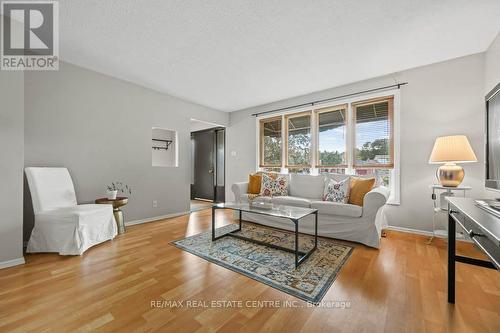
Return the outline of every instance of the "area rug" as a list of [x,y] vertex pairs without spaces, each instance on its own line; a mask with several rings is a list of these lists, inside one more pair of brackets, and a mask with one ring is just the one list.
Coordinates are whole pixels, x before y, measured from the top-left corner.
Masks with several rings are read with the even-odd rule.
[[[234,271],[306,301],[316,304],[321,300],[334,281],[340,270],[351,254],[353,247],[336,241],[323,238],[318,238],[318,249],[295,270],[294,254],[250,242],[233,237],[224,237],[212,243],[210,231],[172,242],[177,247],[209,261]],[[244,236],[292,249],[294,248],[294,233],[250,223],[244,222],[242,230],[238,233]],[[300,234],[299,249],[305,252],[314,246],[314,237],[308,235]],[[237,229],[237,225],[232,224],[216,229],[217,235]]]

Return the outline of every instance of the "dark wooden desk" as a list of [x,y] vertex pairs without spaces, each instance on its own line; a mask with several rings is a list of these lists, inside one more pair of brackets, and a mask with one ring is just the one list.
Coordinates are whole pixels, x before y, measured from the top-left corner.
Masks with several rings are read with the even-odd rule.
[[[455,262],[459,262],[495,269],[500,269],[500,218],[497,217],[477,206],[474,199],[470,198],[449,197],[446,199],[449,203],[448,218],[448,303],[455,303]],[[489,261],[461,256],[456,254],[456,228],[457,226],[465,231],[478,248],[488,257]]]

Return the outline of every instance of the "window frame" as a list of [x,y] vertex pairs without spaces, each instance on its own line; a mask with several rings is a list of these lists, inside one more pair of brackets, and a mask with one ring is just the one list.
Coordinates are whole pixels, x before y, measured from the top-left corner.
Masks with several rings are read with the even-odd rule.
[[[285,160],[284,164],[285,168],[290,169],[296,169],[313,168],[313,160],[312,156],[313,152],[313,127],[312,110],[308,111],[304,111],[295,113],[286,114],[284,117],[285,131]],[[288,150],[289,128],[288,123],[289,119],[298,118],[298,117],[309,116],[310,120],[310,130],[311,138],[309,160],[309,164],[301,165],[294,165],[288,164]]]
[[[369,99],[351,103],[352,111],[352,118],[353,122],[352,127],[352,144],[351,151],[353,159],[352,164],[353,169],[394,169],[394,100],[394,96],[387,96],[385,97],[381,97]],[[356,154],[355,152],[357,143],[356,140],[357,111],[357,107],[364,106],[379,103],[384,101],[388,102],[389,139],[389,150],[390,162],[386,164],[372,164],[360,165],[356,164]]]
[[[315,116],[316,142],[316,148],[315,150],[316,154],[315,163],[314,167],[318,169],[326,168],[330,168],[347,169],[349,164],[349,150],[348,146],[349,128],[349,103],[344,103],[336,105],[332,106],[324,107],[314,110]],[[320,164],[320,145],[319,138],[320,132],[319,128],[320,114],[334,111],[338,110],[345,110],[345,121],[346,133],[344,138],[345,144],[345,164],[331,165],[324,165]]]
[[265,164],[264,155],[264,124],[268,122],[279,120],[281,121],[281,142],[283,146],[283,118],[280,114],[280,116],[276,116],[264,118],[259,119],[259,125],[258,129],[259,133],[259,168],[281,168],[283,164],[283,149],[281,149],[280,164]]
[[[401,90],[393,88],[360,96],[347,97],[324,103],[311,104],[285,111],[279,111],[273,114],[262,115],[255,117],[256,124],[255,129],[256,130],[255,143],[257,148],[255,152],[256,170],[263,167],[259,166],[260,160],[260,128],[259,124],[262,119],[266,120],[272,118],[282,118],[282,162],[281,166],[270,166],[281,169],[281,173],[288,175],[289,171],[283,158],[286,154],[286,148],[285,144],[286,136],[286,124],[284,120],[285,116],[306,112],[311,112],[312,124],[316,124],[316,110],[317,110],[344,104],[348,104],[347,114],[348,126],[346,143],[347,147],[346,160],[348,164],[347,167],[337,167],[338,170],[348,175],[355,176],[356,170],[354,167],[354,162],[350,147],[354,145],[353,139],[354,131],[354,127],[352,123],[353,108],[353,104],[371,100],[393,98],[391,127],[392,133],[392,149],[393,167],[391,168],[380,166],[369,168],[365,166],[358,167],[357,169],[389,169],[390,173],[390,180],[389,187],[391,192],[387,204],[392,205],[400,205],[400,170],[401,166],[400,161],[401,154],[400,147],[400,140],[401,94]],[[319,175],[321,169],[334,169],[331,167],[322,167],[317,165],[316,151],[318,143],[316,126],[311,126],[312,135],[311,166],[303,166],[303,168],[310,168],[310,175]]]

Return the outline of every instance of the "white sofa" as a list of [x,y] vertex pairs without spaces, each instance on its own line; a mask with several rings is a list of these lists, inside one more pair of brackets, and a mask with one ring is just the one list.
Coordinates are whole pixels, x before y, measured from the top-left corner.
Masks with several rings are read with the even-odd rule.
[[[322,201],[325,178],[330,177],[338,181],[345,179],[350,176],[339,174],[331,174],[316,176],[309,175],[289,174],[289,196],[265,197],[258,197],[254,200],[271,202],[276,205],[287,205],[313,208],[318,209],[318,234],[322,236],[362,243],[370,247],[379,248],[382,229],[388,227],[382,213],[390,193],[389,189],[383,186],[377,186],[364,196],[363,206]],[[294,224],[286,219],[248,213],[243,213],[243,220],[254,222],[264,225],[293,231]],[[236,202],[248,202],[248,181],[232,184],[232,189]],[[301,220],[299,224],[299,231],[303,233],[314,234],[314,217],[310,216]]]

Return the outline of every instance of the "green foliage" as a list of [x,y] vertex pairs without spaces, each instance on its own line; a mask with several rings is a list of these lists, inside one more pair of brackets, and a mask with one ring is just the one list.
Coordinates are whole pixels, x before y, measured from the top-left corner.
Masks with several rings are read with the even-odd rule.
[[266,164],[276,165],[276,164],[280,165],[281,163],[281,138],[273,137],[269,136],[265,136],[264,139],[264,160]]
[[331,166],[344,164],[343,161],[343,154],[337,151],[333,152],[330,152],[325,150],[325,151],[320,152],[320,159],[321,165]]
[[[290,134],[288,138],[288,164],[293,165],[305,165],[310,164],[310,157],[311,135],[308,131],[305,133],[298,133]],[[372,142],[365,142],[360,149],[356,148],[355,153],[356,159],[364,161],[372,160],[377,156],[389,154],[389,139],[377,139]],[[269,164],[281,164],[281,139],[269,136],[264,136],[264,161]],[[325,150],[320,152],[320,160],[322,165],[337,165],[344,164],[343,157],[343,153],[337,151],[331,152]]]
[[288,138],[288,164],[293,165],[305,165],[310,164],[310,154],[311,136],[309,132],[305,133],[298,133],[290,134]]
[[372,142],[366,142],[362,145],[361,149],[356,149],[356,155],[358,159],[365,161],[369,160],[373,160],[377,155],[388,155],[389,151],[389,144],[388,139],[377,139]]
[[119,193],[131,195],[132,191],[131,187],[121,182],[112,182],[111,185],[107,185],[107,187],[106,187],[108,191],[118,191]]

